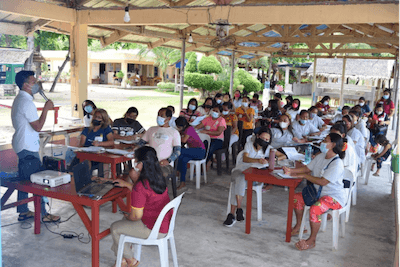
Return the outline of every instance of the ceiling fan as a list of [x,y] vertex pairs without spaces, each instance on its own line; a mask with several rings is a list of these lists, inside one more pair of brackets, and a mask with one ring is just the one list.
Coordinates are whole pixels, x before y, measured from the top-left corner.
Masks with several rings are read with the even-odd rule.
[[276,52],[277,55],[285,56],[289,56],[293,55],[293,51],[291,50],[290,49],[290,44],[286,42],[285,43],[284,42],[280,51]]
[[233,35],[229,36],[229,29],[230,23],[229,25],[228,20],[219,20],[215,22],[217,23],[211,23],[211,25],[216,25],[216,38],[212,39],[210,43],[214,48],[226,47],[227,46],[234,45],[236,41],[236,39]]

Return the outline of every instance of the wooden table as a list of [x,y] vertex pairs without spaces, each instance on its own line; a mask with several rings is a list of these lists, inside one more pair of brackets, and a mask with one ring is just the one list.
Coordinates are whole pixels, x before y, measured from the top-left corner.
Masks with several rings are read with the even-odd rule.
[[246,234],[250,234],[251,224],[252,198],[252,192],[253,182],[258,182],[289,187],[289,198],[287,219],[286,238],[286,242],[290,242],[291,238],[292,219],[293,215],[294,199],[294,192],[295,188],[299,185],[302,179],[279,179],[271,174],[271,170],[267,169],[262,170],[262,169],[253,168],[249,168],[243,172],[247,181],[247,195],[246,218]]
[[[7,100],[0,100],[0,107],[10,108],[10,109],[12,108],[12,104],[14,100],[9,100],[5,99]],[[57,124],[58,122],[58,114],[59,108],[62,106],[58,105],[54,105],[54,108],[51,110],[54,110],[55,114],[54,119],[54,124]],[[34,103],[36,106],[37,110],[43,110],[44,106],[44,102],[43,104],[35,102]]]
[[[71,183],[52,188],[45,186],[32,183],[29,181],[11,182],[5,181],[1,181],[2,186],[8,187],[8,189],[1,199],[1,211],[10,208],[32,201],[34,201],[35,210],[34,227],[34,234],[40,234],[40,222],[41,196],[51,197],[57,199],[66,201],[72,203],[90,235],[92,240],[92,267],[99,267],[99,244],[100,240],[110,234],[110,228],[100,232],[99,217],[100,206],[109,201],[116,202],[121,209],[125,211],[129,211],[131,202],[129,189],[125,188],[112,188],[101,200],[93,200],[85,196],[78,196],[75,189],[74,179],[72,177]],[[14,190],[17,190],[34,194],[33,197],[6,205],[5,204]],[[91,206],[91,220],[82,206]],[[123,199],[126,197],[126,204]]]

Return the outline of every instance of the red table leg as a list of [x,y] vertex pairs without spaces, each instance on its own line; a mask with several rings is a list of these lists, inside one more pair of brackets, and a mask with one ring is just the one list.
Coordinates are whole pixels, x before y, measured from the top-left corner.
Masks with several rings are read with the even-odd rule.
[[55,108],[54,111],[55,112],[54,119],[54,123],[57,124],[58,122],[58,108]]
[[[251,224],[252,203],[252,188],[253,182],[249,180],[247,182],[247,197],[246,216],[246,228],[245,232],[246,234],[250,234]],[[237,197],[235,196],[230,196],[233,197]]]
[[117,179],[116,164],[117,163],[111,163],[111,169],[112,177],[113,179]]
[[92,208],[91,228],[92,232],[90,233],[92,240],[92,267],[99,267],[99,243],[100,239],[99,234],[99,206],[95,205],[94,205],[90,208]]
[[292,222],[294,203],[294,193],[295,189],[294,186],[290,186],[289,189],[289,194],[288,213],[287,223],[286,236],[286,242],[290,242],[291,240],[291,234]]
[[41,197],[36,195],[33,196],[34,200],[34,208],[35,212],[34,221],[34,234],[40,234],[40,228],[41,210]]

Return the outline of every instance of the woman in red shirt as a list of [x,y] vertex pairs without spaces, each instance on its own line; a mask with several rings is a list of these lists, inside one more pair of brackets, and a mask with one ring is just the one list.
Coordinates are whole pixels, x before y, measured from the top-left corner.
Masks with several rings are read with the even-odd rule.
[[[129,173],[127,180],[117,179],[117,186],[126,187],[131,191],[131,208],[129,212],[125,214],[122,220],[114,222],[110,228],[113,241],[112,249],[117,257],[120,234],[123,234],[144,239],[148,237],[161,211],[170,201],[166,182],[163,177],[160,165],[154,148],[147,146],[143,146],[135,151],[135,158],[132,164],[133,166]],[[140,264],[134,257],[129,243],[125,243],[122,266],[127,267],[135,267]],[[168,234],[169,225],[172,214],[172,210],[165,216],[160,228],[158,238],[164,237]]]
[[393,101],[391,99],[391,93],[390,89],[386,89],[385,91],[384,89],[384,93],[382,97],[377,103],[378,104],[382,104],[384,113],[390,118],[393,116],[395,110],[395,106]]
[[330,98],[329,96],[324,96],[315,106],[317,107],[319,111],[321,111],[323,115],[325,115],[329,113],[331,108],[330,108],[329,104]]

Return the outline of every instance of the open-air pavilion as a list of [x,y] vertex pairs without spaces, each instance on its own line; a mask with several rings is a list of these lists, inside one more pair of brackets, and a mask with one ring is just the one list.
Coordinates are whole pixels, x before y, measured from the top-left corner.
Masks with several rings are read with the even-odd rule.
[[[399,11],[398,1],[318,1],[308,2],[300,0],[194,0],[140,0],[136,1],[118,0],[0,0],[0,33],[28,36],[28,48],[33,50],[33,32],[38,29],[70,35],[71,75],[71,106],[79,106],[87,97],[88,54],[87,47],[88,38],[99,39],[104,46],[117,41],[147,44],[149,48],[160,46],[182,49],[182,62],[187,51],[203,52],[207,55],[217,54],[231,57],[233,63],[238,57],[253,61],[262,56],[314,57],[318,65],[318,58],[343,58],[343,70],[347,58],[380,59],[382,54],[389,55],[383,58],[396,60],[394,90],[398,91]],[[390,188],[377,182],[359,191],[360,199],[358,204],[352,208],[353,216],[348,225],[349,236],[340,240],[341,244],[336,254],[331,251],[331,231],[319,235],[321,245],[311,252],[303,253],[294,250],[293,245],[283,242],[284,204],[280,203],[280,197],[284,192],[282,187],[263,198],[270,204],[264,207],[264,220],[255,225],[251,235],[244,234],[244,227],[230,231],[219,229],[225,216],[229,175],[209,180],[209,185],[187,195],[187,206],[183,208],[182,220],[178,217],[176,233],[179,260],[186,266],[230,266],[235,263],[249,266],[390,266],[398,264],[398,222],[393,218],[399,214],[393,212],[394,203],[388,194]],[[53,236],[32,237],[22,232],[17,234],[18,242],[11,237],[19,228],[8,229],[3,249],[11,253],[6,266],[41,266],[54,265],[85,266],[90,264],[90,249],[80,247],[76,249],[70,244],[66,249],[59,239],[52,245]],[[143,266],[158,265],[158,253],[151,250],[142,254]],[[11,243],[27,251],[25,259],[9,245]],[[34,247],[33,238],[47,251],[36,252],[28,247]],[[108,266],[114,262],[110,255],[101,260],[101,266]],[[347,44],[367,44],[372,47],[359,49]],[[72,110],[72,116],[83,117],[82,109]],[[101,217],[107,228],[112,219],[112,214],[108,217]],[[108,247],[101,247],[101,255],[108,253]],[[305,48],[294,48],[293,44],[305,44]],[[184,81],[184,72],[181,72],[181,89]],[[394,184],[399,183],[395,175]],[[373,191],[380,188],[379,194]],[[130,19],[125,18],[128,11]],[[121,70],[127,72],[122,65]],[[145,264],[145,258],[150,258]]]

